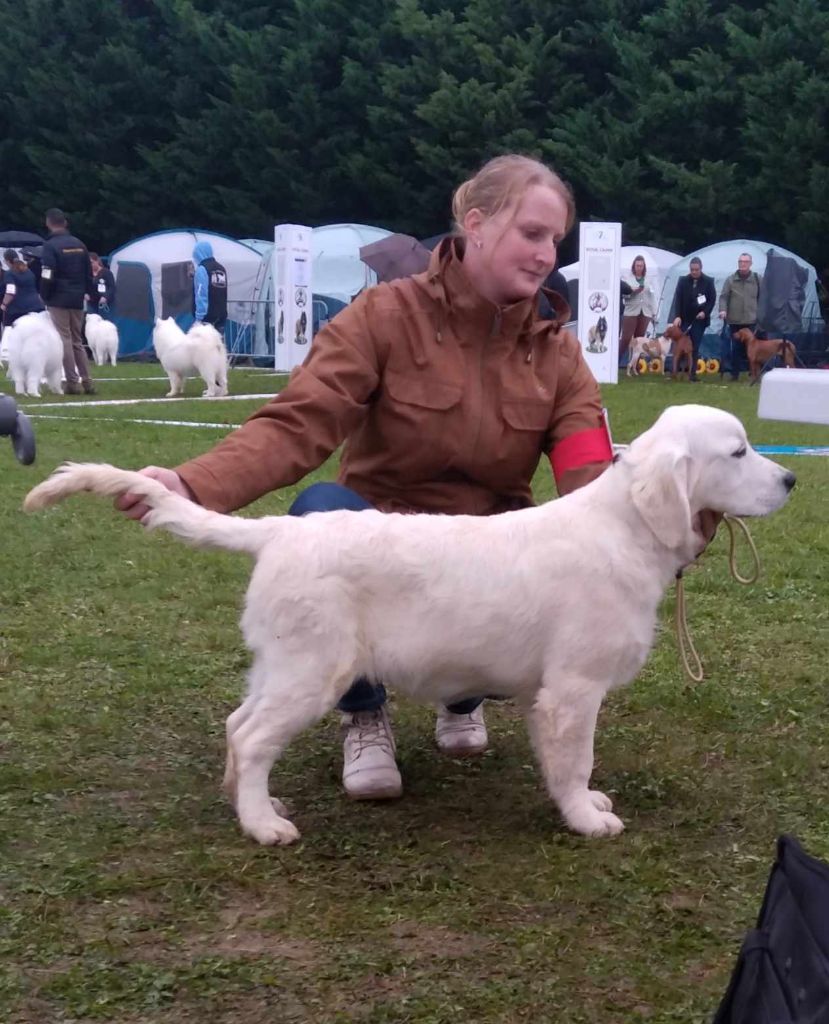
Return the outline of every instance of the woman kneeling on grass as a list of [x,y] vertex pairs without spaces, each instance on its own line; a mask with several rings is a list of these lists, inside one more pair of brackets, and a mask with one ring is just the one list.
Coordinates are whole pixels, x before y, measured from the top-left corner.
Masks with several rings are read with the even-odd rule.
[[[602,413],[600,393],[574,335],[560,327],[570,316],[565,301],[555,293],[546,293],[555,319],[539,319],[540,286],[555,265],[558,246],[575,221],[572,192],[548,166],[521,155],[493,158],[452,197],[456,232],[437,247],[426,272],[366,290],[315,337],[309,355],[282,392],[206,454],[173,469],[147,467],[143,472],[209,509],[227,512],[243,507],[269,491],[297,483],[345,442],[337,484],[318,483],[301,492],[289,512],[295,515],[338,509],[454,514],[491,515],[532,505],[531,480],[541,457],[549,454],[560,495],[594,480],[612,460]],[[361,677],[339,702],[345,728],[343,784],[352,799],[393,799],[403,792],[383,684]],[[437,709],[436,738],[439,750],[456,757],[482,753],[488,745],[481,697]],[[117,505],[132,518],[141,518],[147,507],[128,494]]]

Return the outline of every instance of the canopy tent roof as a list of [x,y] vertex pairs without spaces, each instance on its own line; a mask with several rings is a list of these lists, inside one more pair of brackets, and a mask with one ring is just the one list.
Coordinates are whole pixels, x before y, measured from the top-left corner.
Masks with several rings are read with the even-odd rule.
[[[624,245],[620,249],[621,256],[620,263],[623,274],[629,271],[635,258],[640,255],[644,258],[649,272],[657,275],[660,279],[664,279],[667,272],[678,260],[682,259],[681,254],[656,247],[641,245]],[[578,261],[563,267],[559,268],[564,277],[569,281],[580,278],[580,265]]]
[[[319,226],[312,229],[312,290],[315,295],[330,297],[347,304],[364,288],[377,282],[376,274],[360,259],[360,249],[393,233],[383,228],[363,224],[343,223]],[[270,262],[274,242],[262,239],[243,239],[244,243],[260,252],[264,260]],[[271,275],[268,271],[263,299],[271,294],[272,284]]]
[[360,248],[384,238],[391,234],[389,230],[379,227],[360,224],[344,223],[321,226],[313,229],[312,236],[313,255],[312,276],[312,285],[315,293],[331,296],[347,303],[364,288],[376,283],[376,275],[360,258]]
[[782,247],[758,240],[735,239],[718,242],[695,251],[680,259],[670,270],[665,278],[656,324],[657,331],[663,330],[669,319],[677,282],[681,276],[688,274],[690,259],[696,257],[701,260],[703,272],[714,279],[718,300],[726,278],[736,272],[738,256],[744,251],[752,257],[752,270],[762,276],[765,271],[769,252],[773,251],[776,255],[791,258],[808,272],[805,288],[805,301],[802,313],[804,321],[814,320],[820,317],[816,286],[817,275],[814,267],[798,255]]

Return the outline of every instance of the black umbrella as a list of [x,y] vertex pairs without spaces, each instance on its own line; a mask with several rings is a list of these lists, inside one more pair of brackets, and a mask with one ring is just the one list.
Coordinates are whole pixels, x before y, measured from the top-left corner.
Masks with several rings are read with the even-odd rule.
[[42,245],[44,240],[41,236],[33,232],[10,230],[0,231],[0,247],[7,248],[17,248],[26,245]]

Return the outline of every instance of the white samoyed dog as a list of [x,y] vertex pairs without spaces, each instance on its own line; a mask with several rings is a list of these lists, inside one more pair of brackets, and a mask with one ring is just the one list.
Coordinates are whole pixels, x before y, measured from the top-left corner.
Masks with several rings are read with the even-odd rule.
[[49,389],[56,394],[62,394],[63,352],[63,343],[47,311],[25,314],[3,332],[3,341],[8,353],[8,375],[14,382],[16,394],[39,398],[41,381],[45,381]]
[[218,397],[227,395],[227,353],[222,336],[211,324],[195,323],[185,335],[173,318],[156,319],[153,335],[153,341],[156,353],[163,368],[169,377],[170,387],[167,398],[183,394],[185,381],[188,376],[201,375],[206,385],[203,397]]
[[85,330],[86,338],[96,363],[102,365],[108,362],[113,366],[117,365],[117,357],[119,342],[118,332],[115,323],[106,320],[98,314],[91,313],[86,315]]

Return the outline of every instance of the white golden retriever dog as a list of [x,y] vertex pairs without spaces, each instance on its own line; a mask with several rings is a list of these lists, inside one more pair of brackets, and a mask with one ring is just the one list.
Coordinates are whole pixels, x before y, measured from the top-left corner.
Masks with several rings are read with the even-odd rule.
[[113,322],[106,320],[98,314],[92,313],[86,315],[85,328],[86,338],[96,363],[102,365],[108,362],[113,366],[117,365],[117,357],[119,342],[117,327]]
[[57,394],[62,394],[63,344],[47,310],[22,316],[3,332],[3,340],[8,352],[8,375],[14,382],[15,390],[18,395],[27,395],[31,397],[40,397],[41,381],[45,381],[50,390]]
[[[224,786],[236,808],[243,831],[262,844],[290,844],[300,835],[279,800],[268,796],[270,767],[294,737],[332,709],[358,675],[385,681],[423,702],[445,704],[488,692],[513,698],[523,711],[549,793],[570,829],[591,836],[611,836],[624,829],[607,796],[589,788],[597,714],[606,692],[630,682],[641,669],[653,644],[658,606],[679,568],[694,560],[704,546],[698,514],[705,509],[742,516],[762,516],[781,508],[795,483],[794,475],[751,449],[740,421],[728,413],[701,405],[668,408],[595,482],[566,496],[538,507],[487,517],[338,512],[247,519],[217,514],[172,493],[150,477],[102,465],[65,465],[27,496],[24,508],[32,511],[83,490],[111,496],[132,492],[151,506],[143,521],[150,528],[164,528],[191,544],[246,552],[256,559],[241,623],[253,657],[246,700],[227,720],[228,755]],[[622,628],[608,629],[621,608],[626,609]]]
[[156,353],[171,383],[167,398],[183,394],[185,381],[188,376],[200,375],[206,384],[203,397],[215,397],[227,395],[227,352],[221,335],[213,326],[205,323],[195,323],[185,335],[173,318],[156,319],[153,335],[153,341]]

